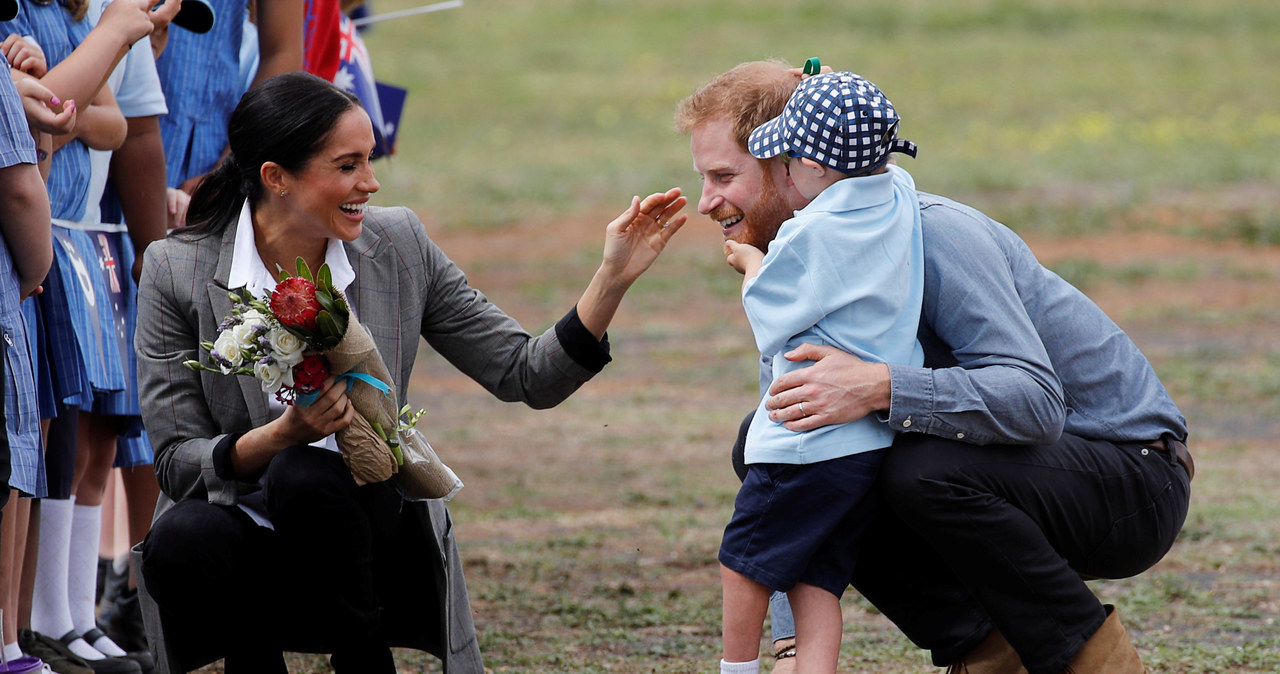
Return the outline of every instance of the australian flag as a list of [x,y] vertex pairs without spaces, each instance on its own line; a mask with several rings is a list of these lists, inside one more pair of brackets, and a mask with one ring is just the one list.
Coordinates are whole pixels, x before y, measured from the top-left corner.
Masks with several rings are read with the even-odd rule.
[[349,18],[343,15],[340,24],[341,45],[339,69],[334,79],[335,85],[357,96],[372,120],[375,138],[375,158],[389,155],[393,153],[406,93],[404,89],[375,81],[368,52],[361,37]]

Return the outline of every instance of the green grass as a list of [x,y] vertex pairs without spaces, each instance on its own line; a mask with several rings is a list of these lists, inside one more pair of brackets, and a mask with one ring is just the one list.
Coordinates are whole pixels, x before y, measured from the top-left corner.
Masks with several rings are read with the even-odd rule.
[[[1227,183],[1273,183],[1280,179],[1280,111],[1274,100],[1280,85],[1280,5],[1262,0],[1193,0],[1171,4],[1158,0],[1099,0],[858,3],[803,1],[790,3],[573,0],[470,0],[460,9],[380,24],[367,37],[378,77],[410,89],[398,156],[382,167],[385,202],[409,204],[445,226],[500,226],[513,221],[548,220],[571,213],[621,207],[629,195],[677,184],[697,193],[685,140],[670,129],[673,105],[705,80],[743,60],[775,56],[797,63],[814,54],[837,68],[856,70],[882,85],[904,117],[903,133],[922,147],[919,160],[903,160],[923,189],[958,196],[1013,190],[1038,192],[1063,184],[1082,185],[1128,203],[1158,202],[1167,192],[1205,192]],[[377,0],[378,13],[415,5],[417,0]],[[1264,230],[1274,237],[1274,209]]]

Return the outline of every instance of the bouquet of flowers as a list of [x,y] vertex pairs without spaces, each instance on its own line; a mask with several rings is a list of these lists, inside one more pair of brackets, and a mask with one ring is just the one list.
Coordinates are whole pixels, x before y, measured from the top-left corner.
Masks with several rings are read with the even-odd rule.
[[245,287],[231,291],[232,313],[220,325],[217,340],[201,343],[211,362],[207,365],[194,360],[183,363],[192,370],[254,376],[264,390],[286,404],[310,405],[331,373],[346,382],[347,394],[356,411],[351,424],[337,434],[337,443],[358,485],[394,478],[407,497],[424,499],[451,498],[463,485],[454,472],[440,460],[422,435],[413,427],[425,411],[411,412],[409,405],[396,408],[392,380],[368,331],[352,315],[344,295],[333,287],[328,266],[323,264],[314,278],[303,258],[297,258],[297,275],[284,275],[267,298],[256,298]]

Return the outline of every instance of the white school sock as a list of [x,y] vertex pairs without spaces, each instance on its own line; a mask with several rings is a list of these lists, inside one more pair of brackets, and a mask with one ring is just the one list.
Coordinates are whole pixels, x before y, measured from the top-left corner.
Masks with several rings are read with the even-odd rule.
[[721,674],[759,674],[760,660],[757,658],[747,662],[737,662],[731,663],[722,659],[720,662],[720,670]]
[[36,566],[31,621],[31,628],[56,640],[74,628],[69,609],[67,581],[73,514],[73,500],[44,498],[40,504],[38,560]]
[[[83,636],[96,627],[95,597],[99,540],[102,524],[102,506],[86,506],[76,504],[74,508],[69,553],[68,576],[68,594],[69,610],[75,630]],[[104,635],[89,645],[107,657],[127,655],[114,641]]]
[[4,659],[8,661],[16,660],[24,655],[17,642],[13,642],[3,646]]

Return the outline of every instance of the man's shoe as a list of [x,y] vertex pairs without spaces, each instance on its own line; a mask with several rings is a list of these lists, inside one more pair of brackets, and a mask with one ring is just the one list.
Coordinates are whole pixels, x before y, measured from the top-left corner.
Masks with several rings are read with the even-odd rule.
[[[100,659],[81,658],[95,674],[143,674],[139,664],[127,658],[119,657],[105,657]],[[83,638],[73,628],[57,640],[65,647],[68,647],[68,653],[74,654],[69,648],[70,644]]]
[[67,649],[62,643],[26,628],[19,628],[19,645],[22,651],[28,655],[41,659],[51,669],[58,674],[93,674],[93,670],[88,666],[87,662]]
[[1119,621],[1118,612],[1113,605],[1105,605],[1107,617],[1102,625],[1073,658],[1065,669],[1063,674],[1082,674],[1096,672],[1105,672],[1109,674],[1144,674],[1146,670],[1126,631]]
[[1028,674],[1018,655],[997,628],[993,629],[983,640],[960,660],[950,664],[946,670],[947,674]]

